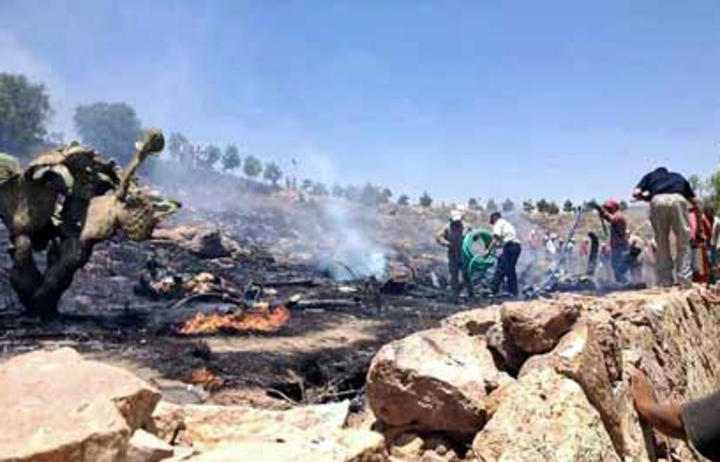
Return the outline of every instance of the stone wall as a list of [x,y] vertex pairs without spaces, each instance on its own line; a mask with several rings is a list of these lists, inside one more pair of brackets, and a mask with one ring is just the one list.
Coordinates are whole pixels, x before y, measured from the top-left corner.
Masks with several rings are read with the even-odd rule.
[[[386,427],[385,434],[400,434],[405,427],[414,434],[444,433],[472,446],[465,459],[483,461],[602,461],[703,460],[685,442],[669,439],[640,423],[629,395],[629,367],[636,366],[647,374],[662,400],[692,400],[715,390],[720,383],[720,306],[710,304],[696,288],[690,291],[659,290],[619,293],[601,297],[563,294],[549,300],[515,302],[463,312],[445,320],[441,328],[422,332],[385,346],[374,359],[368,374],[368,398],[373,412]],[[494,360],[487,361],[488,351]]]

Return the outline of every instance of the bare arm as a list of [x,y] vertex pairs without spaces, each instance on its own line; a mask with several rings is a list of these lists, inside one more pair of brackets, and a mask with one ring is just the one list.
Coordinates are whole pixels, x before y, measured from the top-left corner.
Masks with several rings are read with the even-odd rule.
[[447,238],[447,229],[448,228],[444,227],[436,234],[436,242],[440,245],[444,247],[449,247],[450,243]]
[[677,403],[659,403],[655,395],[654,389],[648,380],[640,371],[633,369],[631,372],[631,392],[635,406],[640,416],[650,424],[654,428],[666,435],[671,437],[685,440],[687,438],[682,418],[682,405]]

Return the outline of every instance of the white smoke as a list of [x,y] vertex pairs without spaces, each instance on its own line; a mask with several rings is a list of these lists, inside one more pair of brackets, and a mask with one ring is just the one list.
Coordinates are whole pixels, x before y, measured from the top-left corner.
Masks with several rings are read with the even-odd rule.
[[320,256],[319,265],[321,270],[327,271],[334,280],[349,280],[374,276],[380,278],[387,273],[387,251],[370,239],[362,224],[351,212],[347,203],[335,200],[328,200],[322,205],[324,214],[327,218],[326,231],[333,241],[325,254]]

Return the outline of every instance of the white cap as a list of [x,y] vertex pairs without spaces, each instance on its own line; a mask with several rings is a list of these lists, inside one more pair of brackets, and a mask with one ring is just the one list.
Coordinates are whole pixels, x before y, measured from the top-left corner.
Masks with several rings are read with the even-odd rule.
[[463,214],[461,210],[452,210],[450,213],[450,220],[453,221],[461,221],[463,217]]

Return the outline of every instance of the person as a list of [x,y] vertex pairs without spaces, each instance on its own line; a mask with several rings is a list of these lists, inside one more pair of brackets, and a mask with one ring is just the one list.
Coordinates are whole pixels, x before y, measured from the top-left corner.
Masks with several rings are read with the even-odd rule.
[[546,235],[545,244],[546,260],[550,262],[554,261],[558,251],[557,240],[557,236],[554,232]]
[[[665,167],[660,167],[645,175],[637,185],[633,192],[633,197],[639,200],[644,200],[650,202],[650,218],[654,232],[657,248],[656,263],[657,283],[662,286],[670,286],[676,283],[686,287],[691,284],[692,270],[690,262],[690,229],[688,213],[689,203],[694,206],[697,222],[701,222],[700,215],[701,205],[688,181],[680,174],[668,171]],[[670,248],[670,232],[674,234],[676,241],[676,254],[674,263]]]
[[[691,265],[694,282],[708,282],[710,267],[708,255],[708,236],[712,236],[712,226],[711,222],[707,217],[703,207],[703,214],[695,214],[694,206],[690,212],[689,217],[691,241]],[[697,220],[699,215],[700,221]]]
[[529,242],[531,251],[531,255],[534,263],[537,263],[538,259],[538,255],[542,244],[542,239],[539,232],[537,228],[532,228],[529,234]]
[[461,210],[451,210],[449,222],[436,234],[436,240],[440,246],[447,247],[448,257],[448,267],[450,275],[451,288],[456,299],[459,297],[461,291],[460,274],[462,274],[463,282],[467,290],[469,297],[473,297],[473,288],[467,270],[463,268],[462,259],[462,243],[465,232],[462,220],[463,214]]
[[639,236],[634,234],[629,236],[628,241],[629,245],[629,249],[625,257],[625,265],[630,275],[632,282],[636,283],[640,283],[644,281],[643,276],[643,268],[644,264],[643,259],[643,253],[645,246],[645,241]]
[[500,212],[493,212],[490,217],[490,224],[493,225],[493,240],[490,245],[488,251],[495,248],[500,248],[502,249],[497,263],[495,273],[491,282],[491,289],[493,294],[498,294],[502,283],[506,282],[507,291],[514,296],[518,296],[518,284],[517,280],[516,267],[521,251],[521,246],[515,229],[513,225],[503,218]]
[[626,264],[629,247],[627,228],[627,219],[620,209],[618,201],[610,199],[604,203],[602,207],[594,203],[594,205],[599,214],[602,219],[610,224],[610,260],[615,280],[618,283],[623,284],[627,282],[627,278],[626,274],[629,269]]
[[645,375],[634,367],[630,372],[631,388],[631,393],[635,407],[641,417],[654,428],[670,437],[687,441],[704,457],[713,461],[720,461],[720,406],[720,392],[716,392],[700,399],[683,403],[670,402],[662,403],[658,400],[653,387]]
[[717,282],[718,276],[718,268],[720,253],[720,217],[717,216],[715,207],[708,204],[703,209],[706,218],[711,225],[711,231],[709,236],[707,236],[707,245],[711,270],[710,275],[711,283]]

